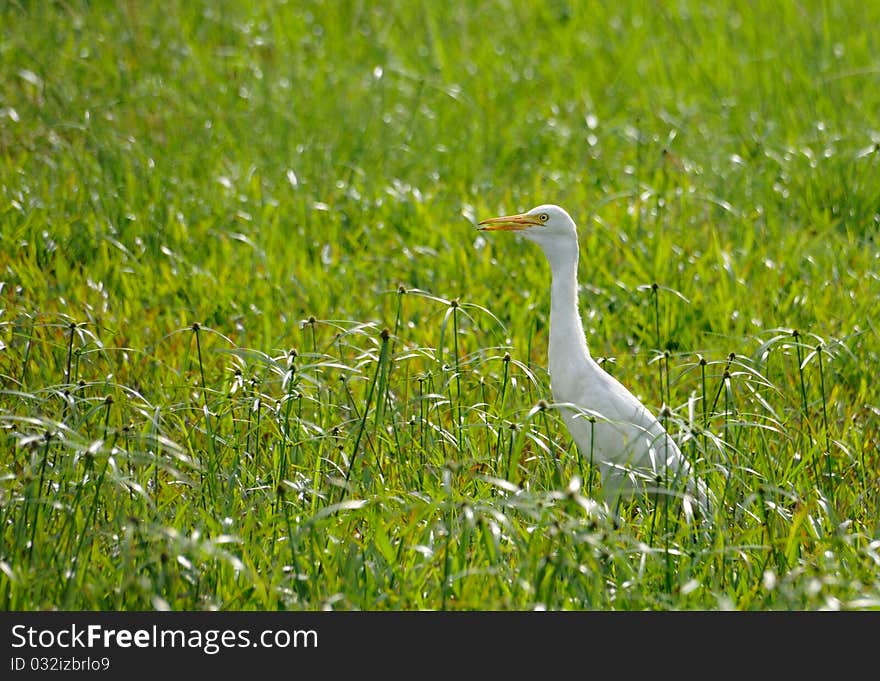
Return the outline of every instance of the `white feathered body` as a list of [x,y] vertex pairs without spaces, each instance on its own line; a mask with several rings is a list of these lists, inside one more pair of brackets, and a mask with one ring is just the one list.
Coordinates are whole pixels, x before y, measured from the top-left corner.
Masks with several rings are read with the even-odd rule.
[[570,405],[561,407],[563,418],[582,456],[598,466],[601,472],[605,499],[612,505],[620,498],[636,493],[669,491],[674,494],[686,491],[696,494],[702,504],[704,497],[703,488],[693,480],[689,466],[675,442],[655,416],[620,382],[601,368],[589,352],[578,307],[577,273],[579,254],[576,232],[571,221],[571,230],[546,239],[536,235],[551,267],[550,333],[548,359],[553,402]]
[[611,504],[619,498],[647,490],[678,489],[682,491],[687,487],[679,482],[689,476],[689,465],[683,458],[676,444],[656,417],[618,381],[606,372],[591,357],[587,356],[575,363],[564,359],[551,359],[549,368],[553,398],[556,403],[571,405],[562,407],[562,416],[583,457],[598,465],[602,475],[604,496]]

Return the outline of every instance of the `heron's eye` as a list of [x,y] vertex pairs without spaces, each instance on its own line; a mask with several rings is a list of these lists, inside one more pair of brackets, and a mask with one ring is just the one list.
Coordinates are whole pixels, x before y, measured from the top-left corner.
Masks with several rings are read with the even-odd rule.
[[549,215],[545,213],[543,213],[539,215],[539,218],[541,222],[547,222],[549,218]]

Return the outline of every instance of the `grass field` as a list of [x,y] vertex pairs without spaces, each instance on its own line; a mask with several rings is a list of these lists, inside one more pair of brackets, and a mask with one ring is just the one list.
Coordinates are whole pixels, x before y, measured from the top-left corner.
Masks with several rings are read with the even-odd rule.
[[[880,609],[880,413],[878,311],[880,296],[880,4],[867,2],[293,2],[11,2],[0,7],[0,609]],[[613,521],[594,502],[602,484],[587,455],[576,450],[550,400],[546,361],[550,274],[539,248],[509,235],[480,235],[476,220],[548,202],[564,205],[580,225],[582,310],[591,352],[655,411],[669,405],[668,428],[720,501],[711,516],[689,526],[672,503],[635,500]]]

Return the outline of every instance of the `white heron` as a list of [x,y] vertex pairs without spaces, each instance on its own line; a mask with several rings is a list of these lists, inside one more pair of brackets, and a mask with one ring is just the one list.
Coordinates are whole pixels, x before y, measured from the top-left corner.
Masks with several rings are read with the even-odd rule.
[[661,423],[626,387],[602,369],[590,354],[579,313],[577,273],[579,253],[576,225],[567,212],[559,206],[547,204],[538,206],[522,214],[491,218],[480,222],[478,227],[484,231],[514,231],[541,247],[549,263],[552,275],[548,359],[552,395],[581,454],[597,463],[601,472],[604,497],[612,509],[619,500],[635,493],[674,493],[685,490],[685,510],[690,516],[690,494],[695,494],[701,507],[705,508],[706,490],[702,481],[695,481],[688,463]]

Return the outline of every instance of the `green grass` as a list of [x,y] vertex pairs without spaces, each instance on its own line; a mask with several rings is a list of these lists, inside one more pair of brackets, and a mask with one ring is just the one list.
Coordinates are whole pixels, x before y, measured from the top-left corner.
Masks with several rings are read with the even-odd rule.
[[[880,608],[880,484],[877,302],[880,298],[880,100],[876,2],[383,3],[13,2],[0,8],[0,498],[0,607],[91,609],[468,609]],[[602,485],[585,452],[577,453],[549,399],[546,359],[549,272],[539,249],[508,235],[480,236],[474,221],[546,202],[563,204],[580,224],[582,311],[592,353],[654,409],[669,404],[668,427],[720,500],[712,517],[689,527],[673,504],[636,500],[614,523],[593,503]]]

